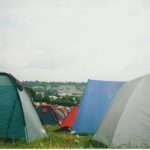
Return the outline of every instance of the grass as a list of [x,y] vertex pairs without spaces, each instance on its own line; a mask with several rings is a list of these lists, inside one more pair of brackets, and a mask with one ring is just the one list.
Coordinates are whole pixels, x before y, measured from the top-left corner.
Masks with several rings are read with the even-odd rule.
[[4,143],[3,140],[0,140],[0,148],[105,148],[107,147],[98,142],[92,140],[92,135],[80,136],[82,135],[72,135],[69,133],[57,132],[55,131],[59,128],[56,126],[45,126],[45,128],[48,134],[48,136],[43,139],[38,140],[28,144],[24,143],[26,142],[20,141],[13,141],[8,143]]

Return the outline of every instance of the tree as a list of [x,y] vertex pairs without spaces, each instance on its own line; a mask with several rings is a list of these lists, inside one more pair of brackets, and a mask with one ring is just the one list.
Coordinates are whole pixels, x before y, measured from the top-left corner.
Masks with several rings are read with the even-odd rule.
[[33,99],[33,101],[36,101],[36,93],[32,88],[26,87],[25,88],[26,90]]
[[36,94],[36,96],[35,101],[38,102],[43,102],[43,99],[42,94]]
[[44,94],[43,101],[44,102],[49,103],[50,101],[50,99],[48,95]]

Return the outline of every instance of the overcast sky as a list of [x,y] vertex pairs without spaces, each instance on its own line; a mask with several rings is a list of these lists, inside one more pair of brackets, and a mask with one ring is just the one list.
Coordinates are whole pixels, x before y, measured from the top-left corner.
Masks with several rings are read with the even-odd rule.
[[87,79],[110,80],[128,80],[145,74],[150,73],[150,0],[4,0],[0,2],[0,71],[10,72],[20,80],[62,81],[87,81]]

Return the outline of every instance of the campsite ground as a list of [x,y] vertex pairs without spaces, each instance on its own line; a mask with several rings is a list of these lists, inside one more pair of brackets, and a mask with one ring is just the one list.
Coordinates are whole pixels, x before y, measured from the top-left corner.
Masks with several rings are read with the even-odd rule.
[[80,136],[82,135],[72,135],[69,133],[57,132],[55,131],[59,128],[56,126],[45,126],[45,128],[48,134],[48,136],[41,140],[38,140],[31,143],[29,144],[24,143],[26,142],[20,141],[15,141],[7,143],[4,143],[1,139],[0,144],[0,148],[105,148],[105,146],[99,143],[92,140],[92,135]]

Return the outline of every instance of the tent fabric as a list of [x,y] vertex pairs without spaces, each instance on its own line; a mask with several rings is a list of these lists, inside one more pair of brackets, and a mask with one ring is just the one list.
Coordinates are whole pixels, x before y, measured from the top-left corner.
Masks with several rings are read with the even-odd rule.
[[54,125],[58,124],[59,121],[58,120],[57,116],[55,115],[57,115],[54,111],[54,110],[51,105],[47,104],[42,104],[42,105],[37,107],[37,111],[41,120],[43,124],[47,124]]
[[[22,86],[19,82],[19,81],[16,82],[15,78],[9,74],[5,73],[0,73],[0,123],[0,130],[1,130],[0,134],[0,138],[4,138],[5,139],[9,138],[25,140],[28,143],[37,139],[45,137],[47,135],[42,125],[38,116],[31,100]],[[31,136],[30,132],[31,133],[33,134]]]
[[67,114],[67,110],[66,107],[62,106],[57,106],[56,110],[57,109],[58,109],[64,112],[65,116]]
[[75,120],[72,130],[73,133],[85,134],[90,133],[95,133],[98,126],[101,122],[109,105],[112,101],[112,99],[118,90],[122,87],[125,82],[113,81],[104,81],[92,80],[88,80],[88,82],[83,95],[81,101],[77,114]]
[[74,106],[74,107],[69,113],[65,119],[61,124],[60,127],[61,128],[67,127],[72,128],[75,118],[78,108],[78,106]]
[[[18,99],[20,99],[16,96],[17,94],[17,92],[15,87],[8,76],[0,74],[0,110],[0,137],[5,138],[5,137],[8,138],[12,136],[17,139],[21,138],[21,139],[25,140],[25,134],[24,130],[22,130],[24,127],[24,120],[21,113],[19,112],[22,112],[21,106]],[[7,123],[11,121],[11,124]],[[19,122],[17,121],[20,120]]]
[[22,108],[24,112],[24,116],[26,125],[26,132],[28,133],[27,135],[28,141],[33,141],[37,139],[37,137],[44,138],[46,136],[46,132],[42,125],[42,124],[35,108],[34,105],[30,99],[30,98],[26,92],[18,91],[22,105]]
[[112,104],[108,110],[105,117],[99,127],[96,133],[93,138],[95,140],[103,143],[110,147],[131,148],[150,148],[150,74],[130,81],[124,85],[116,95],[113,100]]
[[43,108],[42,112],[46,112],[44,113],[48,112],[47,109],[48,108]]
[[63,121],[64,120],[66,116],[65,116],[64,112],[59,109],[57,109],[55,110],[61,121],[62,120]]

